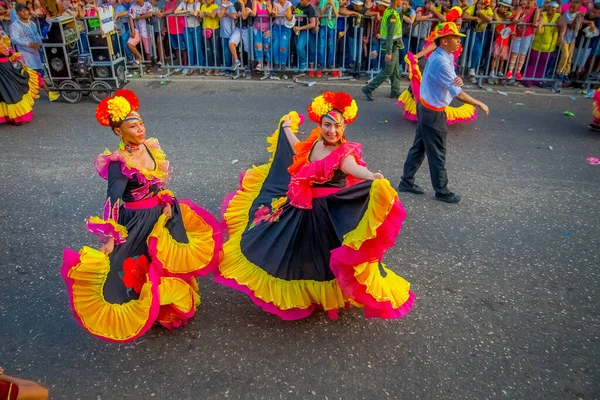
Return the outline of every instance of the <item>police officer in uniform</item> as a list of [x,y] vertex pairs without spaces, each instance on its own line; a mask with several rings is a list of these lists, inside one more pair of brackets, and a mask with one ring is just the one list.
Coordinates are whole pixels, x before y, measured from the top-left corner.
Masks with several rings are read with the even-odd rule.
[[397,99],[400,94],[400,75],[399,52],[404,46],[402,39],[402,20],[397,10],[401,4],[401,0],[383,0],[378,0],[378,4],[388,6],[383,15],[380,28],[381,46],[382,53],[385,52],[385,68],[376,76],[372,80],[368,85],[361,89],[369,101],[373,100],[372,92],[388,79],[391,79],[391,90],[390,97]]

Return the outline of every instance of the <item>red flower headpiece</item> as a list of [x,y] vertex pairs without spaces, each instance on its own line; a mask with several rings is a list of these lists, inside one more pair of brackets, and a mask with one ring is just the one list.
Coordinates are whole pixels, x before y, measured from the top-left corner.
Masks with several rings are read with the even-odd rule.
[[458,19],[462,17],[463,11],[460,7],[456,6],[454,6],[446,15],[446,21],[449,22],[454,22]]
[[111,123],[117,125],[126,119],[131,112],[136,112],[139,108],[139,101],[136,95],[131,90],[121,89],[115,93],[113,97],[108,97],[101,101],[96,110],[96,118],[100,124],[107,127],[111,126]]
[[346,124],[352,123],[355,119],[358,112],[358,108],[355,102],[350,95],[344,92],[334,92],[328,91],[315,98],[312,103],[308,108],[308,114],[310,119],[314,122],[320,124],[323,116],[332,111],[335,110],[339,111],[343,116]]

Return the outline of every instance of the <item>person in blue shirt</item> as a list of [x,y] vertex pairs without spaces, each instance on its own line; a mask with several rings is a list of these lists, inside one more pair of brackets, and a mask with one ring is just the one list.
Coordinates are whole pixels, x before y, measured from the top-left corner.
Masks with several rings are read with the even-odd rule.
[[433,36],[437,49],[431,54],[424,71],[420,91],[420,101],[417,105],[417,127],[414,142],[408,153],[398,191],[424,195],[424,190],[415,183],[415,175],[427,154],[432,184],[435,191],[434,199],[450,203],[458,203],[461,198],[458,194],[453,193],[447,188],[448,180],[445,166],[446,150],[447,123],[445,109],[451,102],[455,98],[465,103],[478,107],[488,116],[489,112],[487,105],[471,97],[462,90],[463,80],[455,74],[453,52],[457,51],[460,45],[462,36],[453,22],[439,23],[435,29]]

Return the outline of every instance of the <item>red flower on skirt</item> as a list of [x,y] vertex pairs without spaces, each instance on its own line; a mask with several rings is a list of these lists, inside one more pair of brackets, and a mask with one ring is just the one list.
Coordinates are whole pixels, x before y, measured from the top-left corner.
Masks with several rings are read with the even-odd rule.
[[148,259],[143,255],[135,259],[130,257],[125,260],[123,266],[124,273],[123,280],[126,287],[134,290],[135,292],[140,293],[143,286],[147,280],[147,276],[150,266]]
[[267,207],[263,205],[261,205],[256,211],[254,215],[255,219],[254,220],[254,225],[259,225],[262,221],[267,219],[270,213],[270,209]]

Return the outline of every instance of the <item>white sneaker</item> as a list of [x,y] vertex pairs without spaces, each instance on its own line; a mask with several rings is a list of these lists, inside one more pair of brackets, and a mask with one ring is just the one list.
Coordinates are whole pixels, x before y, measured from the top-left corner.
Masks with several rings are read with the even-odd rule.
[[474,77],[475,75],[475,71],[472,67],[470,70],[469,68],[469,73],[467,74],[471,77]]
[[499,78],[503,78],[504,76],[505,75],[501,72],[498,72],[497,77]]
[[184,75],[188,75],[189,71],[188,67],[187,69],[186,67],[184,70],[183,68],[182,74]]
[[181,68],[176,68],[174,71],[174,73],[178,73],[182,71]]

